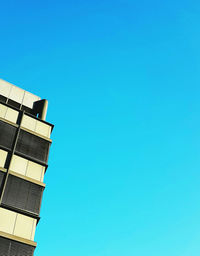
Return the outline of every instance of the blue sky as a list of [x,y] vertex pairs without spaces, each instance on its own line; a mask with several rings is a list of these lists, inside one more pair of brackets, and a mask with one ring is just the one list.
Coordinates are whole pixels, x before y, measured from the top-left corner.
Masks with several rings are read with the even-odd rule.
[[7,1],[1,4],[1,45],[0,77],[50,101],[47,120],[56,125],[52,135],[53,143],[50,154],[49,167],[45,179],[47,186],[44,194],[41,212],[41,220],[37,228],[36,237],[38,244],[35,255],[40,256],[71,255],[69,256],[199,256],[200,252],[200,102],[200,37],[199,33],[200,21],[200,2],[191,0],[147,1],[116,0],[86,1]]

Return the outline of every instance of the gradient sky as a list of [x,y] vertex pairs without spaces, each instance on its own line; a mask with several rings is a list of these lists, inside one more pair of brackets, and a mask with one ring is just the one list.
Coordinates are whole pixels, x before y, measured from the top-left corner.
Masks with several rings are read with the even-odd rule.
[[47,186],[44,194],[41,212],[41,220],[38,226],[35,239],[39,244],[34,255],[39,256],[69,255],[77,256],[200,256],[200,250],[200,32],[200,2],[191,0],[146,1],[112,0],[37,1],[14,1],[8,0],[1,3],[0,28],[1,34],[0,43],[1,48],[0,77],[33,93],[49,100],[49,108],[47,120],[56,125],[52,135],[53,143],[51,149],[49,164],[45,179]]

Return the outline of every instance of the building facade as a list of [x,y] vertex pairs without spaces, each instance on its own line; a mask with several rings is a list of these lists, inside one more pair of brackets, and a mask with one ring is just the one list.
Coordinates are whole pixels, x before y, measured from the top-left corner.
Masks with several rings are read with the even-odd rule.
[[40,98],[9,83],[0,79],[0,256],[32,256],[36,247],[36,243],[34,240],[35,230],[40,218],[40,210],[42,197],[45,186],[43,181],[47,166],[49,150],[51,142],[50,136],[53,128],[53,125],[45,121],[47,109],[47,101]]

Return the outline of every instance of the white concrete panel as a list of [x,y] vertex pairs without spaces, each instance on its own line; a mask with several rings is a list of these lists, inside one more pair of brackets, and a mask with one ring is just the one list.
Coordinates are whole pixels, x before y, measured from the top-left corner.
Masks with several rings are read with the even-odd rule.
[[7,156],[7,152],[3,150],[0,149],[0,167],[3,167],[4,168]]
[[45,167],[43,167],[43,170],[41,174],[40,181],[43,182],[44,181]]
[[15,212],[2,208],[0,208],[0,231],[5,232],[11,234],[13,234],[14,228],[16,217],[17,214]]
[[21,214],[18,214],[17,217],[15,226],[13,234],[20,237],[31,240],[35,239],[34,238],[32,234],[33,234],[34,222],[35,219],[32,218]]
[[30,108],[33,108],[33,103],[36,101],[40,100],[40,97],[37,96],[30,93],[26,91],[25,92],[24,98],[22,104]]
[[24,175],[26,175],[27,166],[28,162],[28,160],[23,158],[16,155],[13,155],[10,167],[10,170],[18,173]]
[[0,94],[21,104],[21,103],[26,106],[30,108],[34,107],[33,106],[33,102],[40,100],[41,98],[20,88],[8,82],[1,79],[0,80]]
[[8,98],[9,96],[12,85],[12,84],[9,83],[1,79],[0,80],[0,94]]
[[36,228],[37,220],[35,219],[33,219],[32,231],[31,238],[30,240],[34,241],[34,239]]
[[49,138],[50,138],[50,131],[51,127],[48,125],[42,122],[38,121],[37,122],[35,132],[37,132],[37,133]]
[[24,93],[25,91],[15,86],[12,86],[11,91],[9,97],[11,99],[21,104],[24,96]]
[[38,164],[31,161],[29,161],[28,164],[26,176],[36,180],[41,181],[42,172],[44,172],[44,168],[43,166]]
[[0,104],[0,116],[1,118],[5,118],[6,113],[7,109],[7,107],[2,104]]
[[37,120],[33,118],[26,115],[23,116],[22,125],[21,123],[22,127],[24,127],[30,130],[35,131],[36,125]]
[[14,123],[18,122],[17,121],[19,112],[10,108],[7,108],[6,115],[5,114],[5,119],[6,119]]

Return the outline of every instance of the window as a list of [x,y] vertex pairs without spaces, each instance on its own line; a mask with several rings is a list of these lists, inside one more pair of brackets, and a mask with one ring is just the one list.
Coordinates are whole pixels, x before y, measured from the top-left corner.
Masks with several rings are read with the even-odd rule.
[[48,154],[49,150],[50,142],[47,141],[39,137],[22,130],[20,130],[20,132],[19,137],[17,142],[16,151],[19,153],[21,153],[35,159],[37,159],[45,163],[47,162],[48,158]]
[[12,148],[17,128],[4,122],[0,121],[0,145],[7,148],[7,149],[11,149]]
[[5,174],[5,173],[0,171],[0,192],[2,188],[2,184]]
[[0,101],[2,102],[6,102],[7,100],[7,98],[1,95],[0,96]]
[[5,190],[5,192],[3,198],[3,204],[16,208],[23,210],[39,215],[40,208],[40,204],[42,196],[43,190],[44,188],[38,185],[11,175],[9,175]]
[[14,256],[21,256],[23,255],[28,256],[32,256],[34,251],[34,247],[32,246],[21,243],[14,241],[1,237],[0,238],[0,256],[7,256],[5,255]]

